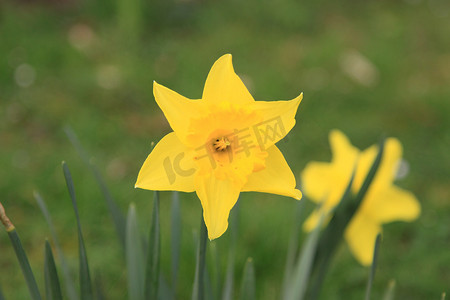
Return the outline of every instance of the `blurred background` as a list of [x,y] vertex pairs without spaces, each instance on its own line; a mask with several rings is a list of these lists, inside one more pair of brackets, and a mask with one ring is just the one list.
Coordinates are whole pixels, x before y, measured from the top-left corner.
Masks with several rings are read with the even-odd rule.
[[[297,124],[284,142],[278,144],[297,177],[309,160],[330,161],[328,134],[333,127],[342,130],[358,148],[363,149],[377,142],[382,135],[397,137],[402,143],[410,172],[396,184],[412,191],[422,203],[422,216],[413,223],[393,223],[385,226],[373,296],[379,300],[392,278],[397,282],[396,299],[437,299],[450,285],[450,2],[445,0],[344,1],[239,0],[152,0],[83,1],[79,0],[25,0],[0,2],[0,199],[22,238],[41,287],[43,283],[44,240],[51,235],[33,197],[33,191],[39,191],[48,204],[64,250],[76,275],[78,255],[75,220],[62,173],[61,161],[65,160],[72,171],[91,270],[94,275],[100,277],[110,299],[126,299],[126,270],[120,247],[100,190],[91,174],[64,133],[64,126],[70,126],[93,158],[116,200],[125,213],[131,201],[137,206],[143,233],[149,230],[153,192],[133,189],[137,174],[150,150],[150,143],[160,139],[171,130],[152,96],[153,79],[189,98],[200,98],[208,70],[221,54],[232,53],[235,69],[257,100],[286,100],[305,92],[297,116]],[[280,292],[288,242],[294,220],[295,200],[268,194],[243,193],[240,200],[240,224],[236,275],[238,280],[247,257],[254,257],[258,299],[277,299]],[[342,243],[325,282],[321,299],[363,299],[368,269],[361,267]],[[190,297],[194,272],[195,248],[193,232],[198,232],[201,208],[195,194],[181,194],[183,236],[178,293],[180,300]],[[7,299],[27,299],[27,290],[7,234],[0,230],[0,285]],[[162,272],[170,274],[169,236],[171,192],[161,195]],[[229,232],[211,244],[217,249],[224,273],[229,236]]]

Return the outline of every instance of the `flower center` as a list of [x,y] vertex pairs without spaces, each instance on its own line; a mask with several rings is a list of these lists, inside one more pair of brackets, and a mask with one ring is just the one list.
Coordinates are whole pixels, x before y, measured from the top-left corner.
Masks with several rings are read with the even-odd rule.
[[226,150],[227,150],[228,147],[230,147],[231,143],[228,139],[227,137],[221,137],[214,140],[212,145],[213,145],[214,150],[218,152],[222,152]]

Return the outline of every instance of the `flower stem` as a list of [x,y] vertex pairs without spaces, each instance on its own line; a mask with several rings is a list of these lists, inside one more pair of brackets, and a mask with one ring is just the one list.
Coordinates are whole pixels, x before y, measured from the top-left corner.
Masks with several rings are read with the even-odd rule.
[[195,276],[194,287],[193,289],[192,300],[204,300],[204,290],[206,257],[207,230],[204,219],[202,214],[200,229],[200,234],[199,243],[197,251],[197,260]]

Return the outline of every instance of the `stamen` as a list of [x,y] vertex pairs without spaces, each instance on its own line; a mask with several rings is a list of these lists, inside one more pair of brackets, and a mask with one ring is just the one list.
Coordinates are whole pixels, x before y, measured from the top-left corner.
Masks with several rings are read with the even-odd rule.
[[222,138],[218,138],[213,142],[213,146],[216,151],[225,151],[231,144],[229,140],[225,137],[220,137]]

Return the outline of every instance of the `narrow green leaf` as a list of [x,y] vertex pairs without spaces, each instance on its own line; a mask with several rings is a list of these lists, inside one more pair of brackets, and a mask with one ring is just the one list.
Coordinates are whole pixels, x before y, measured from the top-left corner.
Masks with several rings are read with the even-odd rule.
[[65,132],[70,141],[86,165],[88,166],[101,190],[114,224],[116,231],[118,237],[121,243],[121,245],[125,250],[125,232],[126,224],[125,217],[117,204],[113,198],[104,180],[96,166],[92,163],[86,150],[84,149],[76,135],[70,127],[65,127]]
[[375,243],[373,257],[373,259],[370,271],[366,290],[365,299],[366,300],[370,300],[370,296],[374,278],[376,270],[378,257],[379,247],[381,240],[381,233],[379,233],[376,238]]
[[36,300],[42,300],[36,282],[34,275],[32,271],[26,254],[23,248],[22,244],[18,235],[15,229],[11,230],[13,231],[8,231],[8,234],[11,241],[18,260],[20,265],[28,287],[30,293],[31,299]]
[[41,300],[41,296],[33,273],[28,259],[17,232],[14,226],[10,220],[7,216],[3,206],[0,201],[0,221],[4,226],[7,232],[10,239],[17,258],[28,287],[30,294],[32,300]]
[[46,240],[45,245],[45,251],[44,276],[45,280],[46,300],[58,300],[62,299],[61,289],[60,284],[58,277],[55,263],[52,251],[48,240]]
[[248,258],[245,265],[243,273],[241,288],[240,299],[243,300],[254,300],[255,298],[256,291],[255,282],[255,275],[253,263],[253,259],[252,258]]
[[77,224],[78,233],[79,251],[79,265],[80,293],[81,299],[85,300],[89,300],[93,299],[93,292],[86,251],[83,237],[82,232],[76,200],[75,190],[71,174],[67,165],[64,161],[62,164],[64,174],[70,197],[71,197],[72,203],[76,218]]
[[172,290],[176,291],[177,287],[177,281],[178,275],[179,263],[181,244],[181,217],[180,206],[179,193],[175,191],[173,194],[171,210],[171,280]]
[[346,227],[359,207],[376,174],[381,162],[384,150],[384,139],[382,139],[379,145],[379,150],[377,155],[361,187],[356,196],[352,196],[351,188],[353,181],[353,175],[339,204],[336,208],[332,217],[328,225],[321,236],[318,246],[316,257],[314,261],[312,277],[311,283],[309,287],[308,298],[312,300],[317,299],[321,286],[326,274],[332,258],[336,249],[343,237]]
[[393,278],[389,283],[384,295],[382,299],[385,300],[394,300],[395,292],[396,282]]
[[160,232],[159,209],[159,192],[155,190],[154,195],[154,203],[152,221],[150,230],[149,243],[147,250],[146,279],[145,277],[145,299],[152,300],[156,300],[158,295],[159,280],[160,266]]
[[46,220],[50,230],[51,235],[53,240],[57,255],[59,259],[66,288],[67,295],[70,300],[77,300],[78,296],[76,290],[74,281],[71,274],[68,266],[67,261],[61,249],[56,233],[51,217],[44,200],[40,195],[40,194],[35,191],[34,196]]
[[204,300],[204,296],[205,288],[204,290],[205,276],[206,254],[207,230],[203,217],[202,213],[201,222],[199,244],[197,250],[197,254],[195,274],[194,284],[193,289],[192,296],[192,300]]
[[240,206],[239,199],[231,211],[230,218],[230,237],[228,257],[227,262],[227,266],[222,296],[222,300],[230,300],[234,299],[233,296],[234,284],[235,260],[237,243],[239,223],[239,216]]
[[138,223],[135,206],[132,202],[129,207],[127,219],[126,234],[126,257],[128,273],[128,282],[129,300],[137,300],[144,299],[144,287],[145,265],[142,242],[141,236],[139,232]]
[[298,251],[299,243],[299,239],[302,225],[304,220],[303,216],[305,199],[302,199],[302,201],[298,201],[295,203],[296,207],[295,212],[293,229],[291,235],[289,243],[286,261],[283,278],[282,289],[282,298],[286,297],[293,271]]
[[313,264],[320,233],[323,223],[325,216],[321,215],[318,225],[308,236],[303,246],[298,259],[292,272],[292,276],[288,282],[287,288],[286,295],[284,299],[289,300],[300,300],[304,299],[310,276],[311,270]]

